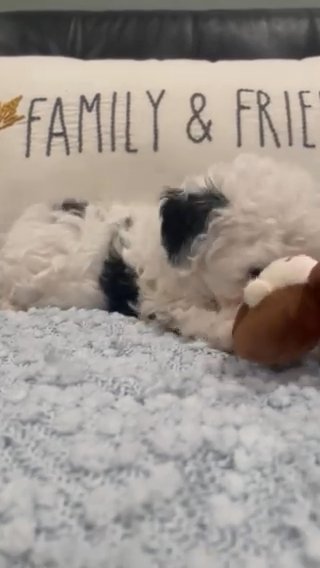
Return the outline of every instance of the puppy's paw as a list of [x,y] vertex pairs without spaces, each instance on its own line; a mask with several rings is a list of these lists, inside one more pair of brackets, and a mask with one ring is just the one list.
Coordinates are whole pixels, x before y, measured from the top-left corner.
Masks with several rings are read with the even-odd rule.
[[[218,324],[214,341],[217,347],[223,351],[231,354],[233,351],[233,338],[232,333],[234,322],[233,318],[232,320],[227,320]],[[209,342],[210,344],[210,339]]]
[[129,248],[130,244],[130,230],[132,226],[132,221],[130,217],[125,217],[117,222],[113,228],[110,243],[110,253],[115,255],[122,256],[124,251]]

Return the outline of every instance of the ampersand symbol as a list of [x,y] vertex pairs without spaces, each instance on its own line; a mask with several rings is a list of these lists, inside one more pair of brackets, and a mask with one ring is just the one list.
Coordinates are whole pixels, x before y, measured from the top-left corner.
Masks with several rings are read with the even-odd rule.
[[[195,93],[190,97],[190,102],[191,108],[193,113],[187,125],[186,129],[188,137],[192,142],[196,143],[200,143],[205,140],[212,141],[211,129],[212,127],[212,120],[208,120],[207,122],[202,119],[201,114],[204,109],[206,105],[206,97],[201,93]],[[193,130],[193,126],[195,122],[201,126],[201,132],[196,134],[192,132]]]

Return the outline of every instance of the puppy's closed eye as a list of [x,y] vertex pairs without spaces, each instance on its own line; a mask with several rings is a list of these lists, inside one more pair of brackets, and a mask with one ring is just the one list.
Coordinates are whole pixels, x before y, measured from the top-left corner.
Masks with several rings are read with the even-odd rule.
[[251,267],[248,272],[248,276],[250,280],[258,278],[263,270],[263,268],[261,267]]
[[53,208],[55,210],[60,210],[82,218],[85,216],[85,212],[88,205],[88,201],[83,201],[71,198],[69,198],[59,203],[54,205]]

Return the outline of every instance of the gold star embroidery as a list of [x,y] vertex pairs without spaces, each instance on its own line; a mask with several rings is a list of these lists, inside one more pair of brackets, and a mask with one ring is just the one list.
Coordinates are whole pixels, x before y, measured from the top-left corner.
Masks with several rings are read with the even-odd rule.
[[14,98],[7,102],[0,102],[0,130],[7,128],[24,119],[24,115],[18,115],[18,107],[23,97],[19,96]]

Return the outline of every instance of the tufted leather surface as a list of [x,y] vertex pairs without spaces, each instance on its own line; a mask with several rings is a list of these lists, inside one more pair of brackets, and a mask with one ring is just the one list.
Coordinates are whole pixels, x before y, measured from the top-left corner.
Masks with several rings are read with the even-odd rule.
[[143,59],[148,58],[186,58],[215,60],[228,59],[276,58],[274,57],[297,58],[320,55],[320,9],[303,9],[299,10],[238,10],[186,12],[176,11],[60,12],[34,12],[0,13],[0,55],[19,55],[32,54],[69,56],[86,59],[127,58]]

